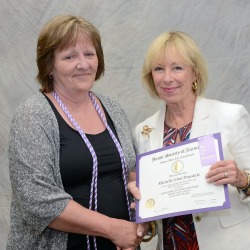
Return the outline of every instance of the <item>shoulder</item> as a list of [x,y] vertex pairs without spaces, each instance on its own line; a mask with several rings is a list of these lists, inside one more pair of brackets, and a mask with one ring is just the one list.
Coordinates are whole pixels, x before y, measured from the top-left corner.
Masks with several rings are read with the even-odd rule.
[[37,94],[30,97],[17,108],[16,114],[17,116],[20,112],[23,116],[25,114],[27,115],[33,113],[41,113],[46,111],[50,106],[48,102],[42,93],[37,93]]
[[18,107],[13,118],[12,123],[12,127],[16,127],[16,129],[27,126],[28,128],[32,125],[38,125],[41,123],[46,124],[50,124],[51,125],[50,121],[56,122],[56,119],[53,111],[51,107],[45,97],[42,93],[37,93],[37,94],[29,98]]
[[238,113],[247,113],[246,109],[243,105],[234,103],[223,102],[218,100],[210,99],[203,97],[199,97],[197,100],[197,108],[210,110],[212,112],[215,114],[224,115],[228,115],[232,116]]

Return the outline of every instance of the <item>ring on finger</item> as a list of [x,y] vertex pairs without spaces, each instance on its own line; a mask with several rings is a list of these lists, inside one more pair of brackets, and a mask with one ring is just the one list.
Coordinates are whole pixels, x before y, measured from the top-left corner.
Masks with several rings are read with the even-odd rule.
[[225,170],[224,175],[225,176],[223,177],[228,178],[228,174]]

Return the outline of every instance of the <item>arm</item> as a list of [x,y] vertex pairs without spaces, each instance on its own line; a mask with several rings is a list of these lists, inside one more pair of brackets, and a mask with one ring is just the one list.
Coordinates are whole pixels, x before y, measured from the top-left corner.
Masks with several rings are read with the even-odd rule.
[[[227,159],[223,161],[220,161],[212,165],[209,171],[206,176],[209,183],[213,183],[216,185],[230,184],[237,188],[243,188],[248,186],[249,182],[248,175],[244,171],[250,172],[249,161],[250,163],[250,153],[249,155],[250,147],[250,117],[248,113],[245,108],[240,105],[237,105],[237,109],[233,114],[232,112],[233,119],[225,121],[228,123],[228,130],[226,136],[224,137],[225,143],[228,147],[222,149],[226,151],[229,151],[232,156],[232,159]],[[242,192],[241,190],[240,194],[242,198],[249,196],[249,192]]]
[[128,221],[118,219],[114,219],[101,214],[83,207],[77,203],[71,200],[66,207],[62,213],[54,220],[49,224],[49,227],[61,231],[95,236],[99,236],[107,238],[113,242],[116,245],[123,248],[135,247],[139,245],[142,239],[141,237],[136,237],[137,226],[136,224]]
[[54,114],[43,106],[42,111],[32,105],[27,105],[19,110],[20,111],[13,121],[11,132],[9,152],[10,160],[10,174],[13,192],[13,197],[16,208],[20,213],[25,224],[35,229],[41,234],[48,227],[59,231],[88,234],[98,236],[102,236],[107,238],[114,242],[117,246],[125,248],[131,247],[133,248],[141,242],[141,238],[136,235],[137,225],[128,221],[110,218],[99,213],[90,210],[81,206],[77,203],[71,200],[71,196],[64,191],[60,176],[59,161],[59,132]]
[[59,162],[59,132],[57,125],[56,117],[51,118],[52,110],[42,104],[42,99],[39,99],[39,107],[38,100],[34,98],[19,108],[16,115],[13,120],[10,133],[9,150],[9,169],[13,195],[13,203],[16,211],[21,214],[23,222],[41,234],[50,222],[58,216],[64,209],[72,197],[64,191],[60,177]]

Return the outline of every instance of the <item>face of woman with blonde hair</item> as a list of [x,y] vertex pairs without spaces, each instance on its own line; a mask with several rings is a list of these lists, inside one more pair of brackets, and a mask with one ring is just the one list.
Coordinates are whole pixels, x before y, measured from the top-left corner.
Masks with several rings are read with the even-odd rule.
[[192,99],[196,98],[194,92],[192,88],[193,82],[197,81],[196,80],[196,76],[191,66],[184,62],[180,55],[179,56],[174,49],[170,49],[172,50],[168,51],[157,60],[156,60],[152,66],[152,75],[156,90],[160,98],[166,102],[166,104],[182,104]]

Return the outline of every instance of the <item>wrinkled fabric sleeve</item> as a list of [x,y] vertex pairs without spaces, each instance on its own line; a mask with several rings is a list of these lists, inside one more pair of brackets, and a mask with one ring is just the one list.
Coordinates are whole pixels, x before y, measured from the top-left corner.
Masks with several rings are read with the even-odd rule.
[[33,228],[41,232],[63,211],[71,198],[63,189],[60,175],[59,164],[59,131],[58,126],[49,107],[46,108],[49,110],[39,110],[39,106],[32,107],[32,105],[27,104],[17,110],[17,115],[14,117],[10,133],[9,154],[10,177],[13,193],[13,200],[20,211],[23,220]]
[[[238,111],[235,115],[235,118],[232,125],[232,130],[233,136],[231,136],[231,144],[229,148],[231,149],[231,152],[238,167],[241,169],[248,170],[246,171],[250,172],[250,116],[246,109],[242,106],[238,104],[239,108]],[[240,194],[240,198],[241,202],[246,203],[250,203],[250,196],[248,196],[242,191],[238,194]]]

